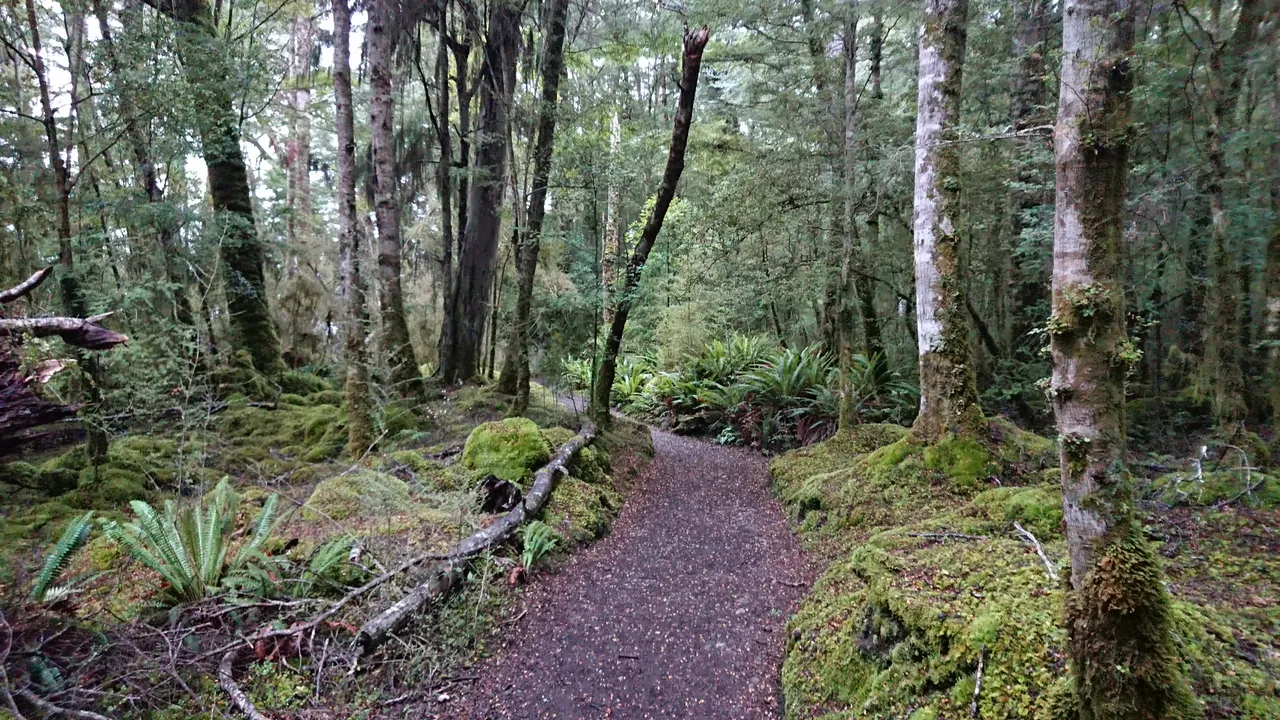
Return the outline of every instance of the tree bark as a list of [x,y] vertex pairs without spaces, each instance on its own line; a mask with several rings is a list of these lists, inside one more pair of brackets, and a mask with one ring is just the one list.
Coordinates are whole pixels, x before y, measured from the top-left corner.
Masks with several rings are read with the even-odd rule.
[[1052,315],[1049,324],[1053,362],[1050,394],[1059,429],[1064,512],[1071,566],[1067,619],[1075,696],[1081,720],[1176,717],[1175,706],[1188,697],[1171,644],[1169,602],[1162,583],[1158,561],[1133,514],[1133,498],[1123,470],[1125,376],[1138,358],[1124,327],[1123,217],[1130,132],[1131,59],[1134,45],[1134,4],[1129,0],[1068,0],[1064,9],[1062,69],[1055,139],[1056,197]]
[[362,230],[358,222],[355,182],[355,153],[354,118],[350,64],[350,37],[351,11],[347,0],[333,0],[333,75],[337,145],[337,201],[339,221],[339,260],[343,292],[346,302],[343,335],[346,362],[345,395],[348,435],[347,452],[354,457],[359,457],[374,443],[368,367],[369,361],[365,340],[368,323],[365,285],[360,269]]
[[[1241,420],[1247,412],[1244,379],[1240,361],[1243,351],[1240,344],[1239,313],[1239,294],[1249,290],[1236,284],[1235,254],[1229,243],[1225,185],[1228,171],[1226,149],[1244,78],[1246,54],[1252,46],[1264,13],[1261,0],[1241,0],[1238,21],[1229,40],[1212,42],[1209,57],[1208,89],[1210,113],[1207,135],[1208,177],[1205,183],[1209,198],[1211,232],[1210,247],[1210,291],[1205,294],[1206,320],[1203,330],[1205,373],[1212,383],[1214,416],[1219,425],[1226,426]],[[1215,27],[1221,27],[1222,0],[1215,0],[1212,6]]]
[[370,111],[375,215],[378,237],[379,292],[382,320],[381,345],[389,367],[391,381],[400,397],[415,404],[425,401],[425,389],[410,339],[402,289],[402,246],[398,195],[399,180],[394,139],[393,57],[397,24],[396,11],[399,5],[391,0],[375,0],[369,7],[368,44],[371,94]]
[[[448,10],[451,0],[438,0],[439,28],[435,71],[437,106],[436,111],[436,131],[439,148],[439,159],[437,167],[437,196],[440,207],[441,225],[441,257],[439,278],[442,318],[452,306],[454,250],[452,160],[453,146],[449,123],[450,118]],[[442,322],[442,332],[447,323]]]
[[1264,345],[1267,349],[1267,365],[1269,378],[1272,428],[1280,428],[1280,120],[1280,87],[1280,76],[1272,79],[1273,134],[1272,139],[1272,181],[1270,197],[1271,210],[1273,215],[1271,232],[1266,250],[1265,269],[1265,304]]
[[612,322],[612,296],[617,288],[617,265],[621,261],[619,189],[616,167],[619,161],[618,156],[621,133],[619,113],[615,108],[610,121],[610,166],[606,179],[605,225],[600,261],[601,273],[601,303],[603,320],[606,325]]
[[558,106],[558,90],[564,71],[564,50],[569,0],[551,0],[540,74],[542,85],[534,150],[532,186],[520,243],[516,246],[517,284],[517,297],[509,342],[516,348],[507,357],[514,358],[515,366],[503,368],[500,387],[506,388],[509,383],[516,397],[511,410],[512,415],[524,414],[528,404],[530,375],[529,352],[533,291],[553,155]]
[[501,212],[507,172],[509,112],[515,80],[515,65],[518,53],[520,10],[504,1],[492,3],[480,77],[480,112],[474,181],[471,186],[467,221],[463,235],[453,307],[443,320],[451,328],[443,334],[439,357],[439,376],[445,384],[469,380],[479,375],[482,368],[481,348],[483,344],[489,299],[494,279],[501,227]]
[[853,275],[855,262],[861,267],[861,249],[855,246],[860,242],[857,231],[855,180],[857,153],[857,109],[858,97],[856,80],[857,54],[857,29],[856,0],[850,0],[842,39],[844,64],[843,101],[843,164],[842,168],[843,226],[838,287],[835,296],[835,333],[837,340],[838,363],[841,381],[839,391],[838,428],[847,429],[856,424],[856,411],[851,378],[853,321],[851,309],[854,300]]
[[621,292],[615,295],[614,309],[596,382],[590,410],[593,417],[600,426],[608,427],[610,423],[611,388],[615,377],[617,360],[634,295],[650,252],[661,230],[665,215],[674,197],[683,169],[702,57],[710,31],[705,27],[686,31],[683,40],[682,70],[671,141],[667,161],[651,212],[646,220],[623,277]]
[[921,399],[913,433],[918,442],[933,443],[952,433],[974,437],[982,427],[983,419],[977,396],[970,337],[970,324],[964,299],[959,254],[960,188],[960,153],[955,130],[959,120],[962,61],[965,53],[967,0],[926,0],[924,22],[920,33],[917,123],[915,140],[914,261],[916,284],[916,309]]
[[247,169],[240,143],[240,118],[228,89],[231,84],[225,54],[206,0],[144,0],[178,24],[179,51],[189,83],[197,89],[197,104],[201,120],[199,128],[208,175],[209,189],[217,223],[214,234],[220,240],[219,251],[226,273],[225,290],[233,335],[233,349],[246,352],[258,370],[268,375],[278,375],[284,371],[279,338],[271,316],[265,286],[265,252],[256,230]]

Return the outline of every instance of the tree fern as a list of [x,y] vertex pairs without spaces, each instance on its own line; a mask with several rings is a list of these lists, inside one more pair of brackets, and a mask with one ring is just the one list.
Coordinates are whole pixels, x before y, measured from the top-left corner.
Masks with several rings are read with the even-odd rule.
[[54,602],[67,596],[72,588],[68,585],[54,585],[77,552],[82,549],[89,539],[93,515],[91,511],[71,521],[58,541],[48,554],[32,592],[32,597],[37,603]]

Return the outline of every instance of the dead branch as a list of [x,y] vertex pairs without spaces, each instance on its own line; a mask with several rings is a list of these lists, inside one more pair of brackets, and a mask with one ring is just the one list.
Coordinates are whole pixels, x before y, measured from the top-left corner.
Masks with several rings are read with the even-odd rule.
[[970,708],[970,714],[971,718],[978,718],[978,701],[983,682],[984,665],[985,655],[985,644],[980,646],[980,650],[975,683],[975,687]]
[[1041,545],[1034,535],[1021,526],[1019,522],[1015,521],[1013,526],[1023,538],[1032,544],[1036,552],[1042,560],[1051,579],[1056,582],[1059,580],[1059,575],[1051,562],[1046,555]]
[[22,689],[17,692],[22,698],[49,716],[65,716],[87,720],[110,720],[106,717],[90,711],[64,708],[54,704],[26,689]]
[[43,282],[53,272],[53,266],[48,266],[34,273],[21,283],[11,288],[0,291],[0,303],[8,303],[18,299],[30,293]]
[[92,350],[103,350],[128,342],[128,336],[102,327],[99,323],[112,313],[105,313],[87,318],[51,317],[11,319],[0,319],[0,336],[18,335],[29,333],[37,337],[45,337],[58,336],[71,345]]
[[942,533],[908,533],[908,537],[913,537],[931,539],[954,539],[974,541],[985,540],[991,539],[984,535],[974,535],[959,533],[944,532]]
[[234,663],[244,646],[239,646],[228,651],[224,654],[219,664],[217,673],[219,686],[227,693],[235,707],[250,720],[271,720],[258,711],[248,696],[234,679]]
[[497,522],[460,541],[443,561],[433,568],[428,578],[391,606],[369,619],[360,629],[358,655],[367,655],[379,646],[425,604],[446,594],[463,575],[466,568],[474,557],[494,548],[508,540],[525,520],[538,515],[555,487],[561,475],[568,475],[567,465],[577,453],[595,438],[595,427],[588,424],[573,438],[560,447],[552,459],[534,474],[532,486],[521,502]]

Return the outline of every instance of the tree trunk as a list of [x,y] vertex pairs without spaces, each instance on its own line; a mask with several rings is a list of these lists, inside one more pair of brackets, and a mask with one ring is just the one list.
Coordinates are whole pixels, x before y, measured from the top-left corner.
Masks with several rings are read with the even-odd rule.
[[601,275],[601,306],[603,310],[602,316],[605,324],[612,323],[612,295],[616,292],[617,276],[617,266],[621,257],[619,192],[616,168],[619,161],[618,156],[621,131],[618,111],[614,110],[610,122],[610,167],[606,177],[605,223],[603,243],[600,259]]
[[225,55],[209,8],[203,0],[145,0],[178,23],[179,50],[189,82],[198,89],[200,132],[208,176],[209,188],[217,223],[213,236],[220,238],[220,255],[226,271],[225,290],[233,335],[233,349],[248,353],[256,369],[268,375],[278,375],[284,371],[279,338],[270,313],[265,285],[265,252],[256,230],[247,169],[240,144],[240,118],[230,93]]
[[346,315],[343,326],[346,365],[345,392],[348,437],[347,452],[354,457],[360,457],[374,442],[369,382],[368,357],[365,340],[369,316],[366,306],[366,289],[360,270],[362,230],[358,222],[355,183],[355,142],[350,60],[350,35],[351,11],[347,0],[333,0],[333,76],[337,146],[337,201],[339,220],[339,258],[343,293],[346,300]]
[[853,276],[855,257],[861,269],[861,251],[857,230],[855,180],[857,153],[857,105],[858,99],[856,79],[857,53],[857,29],[856,0],[849,3],[842,42],[844,63],[843,102],[843,165],[842,169],[843,227],[838,288],[835,294],[835,333],[837,338],[839,371],[841,380],[839,389],[838,428],[851,429],[856,422],[856,411],[851,378],[853,318],[851,310],[854,299]]
[[610,425],[611,388],[615,377],[617,360],[634,295],[650,252],[662,227],[665,215],[673,199],[682,173],[703,52],[709,37],[709,30],[704,25],[701,29],[686,31],[684,35],[681,78],[670,148],[662,179],[651,211],[625,271],[621,292],[615,295],[613,316],[609,329],[591,403],[591,414],[603,428]]
[[[454,383],[478,377],[482,369],[481,347],[483,343],[489,298],[494,280],[501,227],[501,210],[506,182],[508,147],[509,108],[515,81],[515,65],[518,53],[520,9],[502,1],[492,3],[480,77],[480,113],[475,168],[476,176],[470,191],[469,207],[457,272],[456,292],[451,310],[443,320],[451,329],[442,334],[439,375],[444,383]],[[452,341],[447,345],[443,342],[446,337]]]
[[[1272,181],[1270,197],[1271,210],[1273,215],[1271,232],[1266,251],[1264,278],[1265,282],[1265,300],[1264,345],[1267,349],[1267,365],[1269,377],[1272,428],[1280,428],[1280,127],[1272,127]],[[1280,77],[1272,78],[1273,125],[1280,125]]]
[[963,295],[959,254],[960,187],[960,150],[955,141],[960,108],[961,68],[965,49],[967,0],[926,0],[924,23],[920,33],[917,124],[915,141],[914,258],[916,285],[916,308],[921,395],[919,413],[912,431],[919,442],[934,443],[950,433],[975,436],[984,423],[978,402],[970,341],[970,324]]
[[533,291],[552,162],[558,105],[558,90],[564,71],[564,51],[569,0],[551,0],[540,74],[542,86],[534,150],[532,187],[521,240],[516,249],[517,279],[517,296],[510,340],[514,347],[515,368],[503,368],[501,386],[509,380],[514,386],[516,398],[511,410],[512,415],[524,414],[528,404],[530,375],[529,352]]
[[414,404],[425,401],[425,390],[409,335],[401,279],[401,239],[398,194],[399,178],[396,160],[393,125],[394,117],[393,60],[397,22],[396,11],[399,5],[388,0],[376,0],[369,8],[368,45],[371,93],[370,104],[371,139],[373,160],[374,198],[378,237],[379,292],[382,320],[382,346],[389,368],[391,381],[400,397]]
[[[1232,36],[1224,42],[1213,41],[1209,55],[1208,89],[1210,114],[1207,134],[1208,176],[1205,184],[1209,199],[1211,233],[1210,248],[1210,291],[1205,294],[1206,320],[1203,329],[1206,377],[1210,378],[1213,386],[1213,413],[1219,425],[1228,426],[1242,419],[1247,411],[1244,380],[1240,360],[1243,350],[1239,342],[1239,294],[1249,290],[1238,286],[1234,263],[1238,261],[1229,243],[1225,186],[1228,172],[1226,146],[1244,78],[1246,54],[1250,50],[1263,14],[1260,0],[1241,0],[1239,17]],[[1221,0],[1216,0],[1212,7],[1215,28],[1221,27]]]
[[1122,469],[1124,438],[1124,381],[1136,358],[1132,343],[1125,337],[1122,240],[1130,123],[1131,58],[1134,41],[1134,5],[1128,0],[1070,0],[1065,4],[1061,80],[1055,142],[1057,184],[1054,244],[1053,311],[1049,324],[1054,365],[1050,392],[1059,429],[1064,511],[1071,565],[1067,619],[1075,694],[1082,720],[1176,717],[1175,706],[1187,698],[1171,643],[1168,601],[1157,560],[1133,514],[1133,499]]
[[448,26],[448,16],[449,0],[438,0],[439,26],[435,72],[437,105],[436,131],[439,148],[439,159],[437,167],[437,196],[440,207],[441,225],[441,258],[439,280],[442,300],[441,309],[442,316],[448,312],[452,305],[453,286],[453,256],[454,242],[452,198],[452,160],[453,144],[449,125],[450,113]]

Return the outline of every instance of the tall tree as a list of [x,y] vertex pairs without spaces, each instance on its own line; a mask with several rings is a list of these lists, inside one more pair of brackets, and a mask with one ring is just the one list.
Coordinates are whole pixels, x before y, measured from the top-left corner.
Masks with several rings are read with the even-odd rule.
[[346,315],[343,327],[343,338],[346,355],[345,399],[348,436],[347,450],[352,455],[358,457],[373,443],[367,350],[365,339],[367,332],[366,288],[360,270],[362,231],[357,218],[357,203],[355,185],[355,152],[354,119],[350,62],[350,39],[351,11],[347,0],[333,0],[333,76],[337,146],[337,204],[339,220],[339,248],[341,279],[346,303]]
[[1067,619],[1075,695],[1081,720],[1180,717],[1174,711],[1188,696],[1171,643],[1169,605],[1157,559],[1134,515],[1132,494],[1123,470],[1125,377],[1137,358],[1133,344],[1126,338],[1122,240],[1130,125],[1131,59],[1134,43],[1134,4],[1129,0],[1067,0],[1064,11],[1061,79],[1055,137],[1056,188],[1052,314],[1049,324],[1053,362],[1050,394],[1059,430],[1064,512],[1071,566]]
[[390,379],[399,395],[412,403],[425,400],[425,389],[409,335],[402,285],[402,243],[400,221],[399,173],[396,162],[394,115],[393,59],[397,32],[399,3],[394,0],[375,0],[370,4],[368,30],[368,60],[371,90],[370,111],[374,199],[378,238],[379,291],[382,319],[382,348],[390,369]]
[[935,442],[949,433],[976,435],[984,421],[978,402],[970,338],[970,325],[960,273],[960,152],[956,132],[960,114],[961,69],[965,52],[967,0],[926,0],[924,20],[919,34],[918,89],[914,179],[914,257],[920,386],[920,409],[912,431],[919,442]]
[[620,291],[614,295],[612,316],[591,404],[591,415],[600,426],[607,427],[610,422],[611,396],[617,361],[627,321],[648,256],[660,232],[667,212],[674,197],[683,169],[703,53],[709,38],[709,30],[706,26],[695,30],[686,30],[683,37],[682,70],[671,142],[663,175],[650,212],[625,270]]
[[205,0],[144,0],[177,23],[179,51],[189,83],[195,88],[201,140],[216,223],[211,235],[218,240],[219,252],[226,272],[225,290],[233,335],[233,349],[247,351],[258,370],[270,376],[284,371],[278,335],[270,313],[265,282],[265,251],[256,229],[247,169],[240,143],[240,114],[236,107],[231,90],[235,83],[228,65],[227,50],[217,32],[212,12]]
[[447,329],[442,331],[438,375],[443,382],[452,383],[469,380],[479,375],[481,368],[481,349],[495,273],[501,227],[501,210],[507,177],[509,115],[520,39],[520,9],[506,0],[497,0],[491,4],[480,77],[480,109],[474,179],[471,188],[454,293],[443,321]]
[[569,0],[551,0],[540,72],[542,88],[538,113],[529,203],[516,252],[517,274],[517,294],[515,314],[499,386],[502,391],[517,395],[510,412],[519,415],[527,409],[530,383],[529,348],[534,284],[554,148],[560,83],[564,72],[564,51]]
[[[1280,120],[1273,127],[1271,161],[1273,174],[1270,195],[1270,205],[1273,218],[1271,231],[1266,250],[1265,269],[1265,318],[1263,347],[1267,347],[1269,384],[1271,389],[1270,398],[1273,428],[1280,427]],[[1280,75],[1272,79],[1271,93],[1272,97],[1273,119],[1280,119]]]

